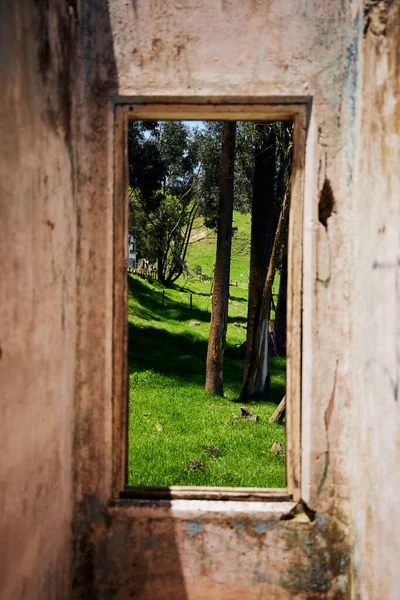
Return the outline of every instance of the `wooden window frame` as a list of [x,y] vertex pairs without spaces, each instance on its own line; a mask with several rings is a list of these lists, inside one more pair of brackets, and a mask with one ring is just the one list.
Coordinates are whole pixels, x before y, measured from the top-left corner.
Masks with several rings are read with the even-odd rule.
[[[155,499],[204,499],[223,500],[296,501],[300,500],[301,480],[301,452],[302,320],[304,178],[307,128],[310,116],[311,102],[309,97],[273,98],[167,98],[135,98],[119,97],[114,99],[115,130],[114,161],[113,238],[114,263],[113,278],[113,388],[112,499],[124,498]],[[145,120],[198,120],[273,121],[290,120],[294,121],[293,144],[293,156],[291,176],[291,198],[289,222],[287,312],[287,372],[286,394],[287,402],[286,425],[286,488],[243,488],[172,486],[167,488],[145,487],[130,487],[126,485],[127,473],[128,439],[129,382],[127,359],[128,337],[127,308],[127,266],[128,205],[127,192],[129,182],[127,133],[129,120]]]

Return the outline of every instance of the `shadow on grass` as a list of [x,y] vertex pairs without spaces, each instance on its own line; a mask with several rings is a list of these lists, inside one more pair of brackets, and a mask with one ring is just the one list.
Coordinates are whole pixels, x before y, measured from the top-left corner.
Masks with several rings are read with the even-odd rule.
[[[190,310],[189,298],[182,298],[181,301],[169,298],[167,293],[173,288],[163,288],[158,282],[154,282],[150,283],[151,287],[141,279],[135,279],[129,276],[128,279],[128,286],[131,297],[135,299],[137,306],[134,310],[141,319],[156,321],[164,321],[168,320],[183,321],[191,321],[196,320],[208,323],[210,322],[210,312],[195,307]],[[162,292],[165,289],[165,298],[164,305],[162,305]]]
[[[128,365],[131,373],[149,370],[181,380],[183,385],[187,382],[203,385],[205,378],[205,368],[208,340],[199,338],[195,332],[176,333],[148,325],[142,325],[143,320],[140,325],[128,322]],[[161,305],[161,288],[152,289],[144,281],[137,279],[134,285],[132,276],[127,278],[131,295],[134,289],[136,305],[135,309],[142,319],[161,321],[172,320],[186,322],[192,321],[209,322],[210,316],[207,311],[196,309],[190,310],[189,306],[176,304],[172,309]],[[229,344],[225,350],[224,381],[239,395],[243,380],[244,360],[235,356],[236,348]],[[285,366],[284,359],[271,357],[271,369],[272,377],[270,394],[257,397],[257,401],[279,403],[285,392],[284,372]],[[245,322],[245,317],[228,318],[228,323]]]
[[207,341],[199,339],[189,333],[185,334],[176,334],[160,329],[152,327],[138,327],[129,322],[128,327],[128,365],[131,372],[146,370],[150,370],[184,380],[199,382],[204,379],[204,372],[207,349]]

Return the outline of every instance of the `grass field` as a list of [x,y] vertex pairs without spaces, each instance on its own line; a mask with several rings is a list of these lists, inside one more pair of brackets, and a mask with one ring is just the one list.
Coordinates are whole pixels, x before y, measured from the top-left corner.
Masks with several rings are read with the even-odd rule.
[[[235,224],[239,229],[233,241],[232,262],[232,279],[239,282],[237,287],[231,287],[224,375],[225,398],[207,395],[204,391],[205,363],[211,307],[210,283],[202,283],[196,279],[180,280],[173,288],[165,290],[165,306],[161,302],[163,287],[158,283],[128,276],[129,290],[129,340],[128,359],[130,374],[130,397],[128,485],[166,486],[175,485],[198,485],[264,487],[285,487],[285,456],[276,456],[269,451],[275,439],[285,444],[285,427],[281,425],[269,425],[268,419],[285,393],[285,359],[273,357],[271,361],[271,392],[268,399],[261,398],[246,405],[252,413],[259,415],[259,423],[240,419],[240,405],[238,400],[243,376],[243,359],[237,356],[236,346],[246,340],[246,329],[233,325],[246,323],[249,248],[245,251],[244,245],[249,244],[249,217],[235,214]],[[200,265],[204,274],[211,276],[215,257],[215,235],[191,245],[188,258],[189,266]],[[189,306],[191,293],[193,300],[193,310]],[[192,328],[189,324],[194,321],[200,323]]]

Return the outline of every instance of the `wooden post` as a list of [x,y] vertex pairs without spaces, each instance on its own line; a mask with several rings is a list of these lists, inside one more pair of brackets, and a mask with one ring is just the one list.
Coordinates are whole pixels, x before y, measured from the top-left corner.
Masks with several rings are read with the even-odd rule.
[[236,289],[238,286],[238,282],[236,280]]
[[165,295],[165,290],[163,290],[162,293],[162,304],[164,307]]
[[190,310],[192,310],[192,293],[190,293]]

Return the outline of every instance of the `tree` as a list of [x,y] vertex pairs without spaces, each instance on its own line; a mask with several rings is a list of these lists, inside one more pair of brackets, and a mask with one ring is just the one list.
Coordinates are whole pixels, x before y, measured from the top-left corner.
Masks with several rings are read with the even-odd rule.
[[206,374],[205,391],[213,394],[223,395],[223,366],[227,324],[229,291],[230,267],[232,232],[234,177],[235,140],[236,122],[223,122],[220,157],[219,209],[216,261],[214,280],[214,289],[212,303],[212,312],[206,364]]
[[280,214],[266,277],[262,292],[261,300],[254,328],[254,332],[251,349],[251,353],[246,351],[245,375],[241,395],[243,399],[255,393],[257,377],[263,367],[262,362],[264,359],[262,352],[269,309],[269,304],[278,260],[279,250],[282,240],[282,234],[286,225],[289,208],[289,185],[288,183],[283,201]]
[[199,209],[197,189],[198,179],[198,164],[196,140],[191,138],[187,127],[181,122],[159,122],[134,121],[129,123],[128,143],[130,193],[130,230],[136,235],[141,253],[152,262],[157,261],[158,279],[165,285],[170,285],[180,276],[184,268],[186,254],[192,227]]
[[[220,158],[222,122],[204,121],[202,130],[198,132],[197,142],[198,146],[198,158],[200,166],[199,175],[199,199],[201,203],[201,213],[204,219],[204,224],[207,228],[216,229],[218,221],[220,176]],[[252,153],[251,124],[247,122],[238,122],[236,126],[235,143],[236,149],[234,163],[234,179],[233,208],[243,213],[249,212],[251,207],[252,179],[253,175],[252,168],[253,157]]]
[[282,356],[286,356],[286,334],[287,312],[286,306],[287,304],[287,290],[288,268],[287,262],[288,256],[288,224],[287,222],[283,233],[282,246],[282,251],[279,288],[277,305],[276,309],[274,326],[276,343],[278,354]]
[[[276,200],[275,193],[277,132],[273,125],[258,122],[254,126],[254,167],[251,236],[250,270],[248,304],[247,338],[244,381],[246,379],[253,353],[253,349],[264,282],[266,277],[276,226]],[[263,340],[259,360],[260,368],[254,381],[254,385],[249,389],[245,387],[245,395],[252,395],[266,391],[269,384],[268,361],[268,320],[266,318],[262,335]]]
[[[280,279],[278,297],[275,315],[274,330],[277,351],[279,355],[286,356],[286,321],[287,313],[286,306],[287,302],[288,258],[288,219],[282,234],[282,239],[279,260]],[[284,197],[290,176],[292,153],[292,127],[286,126],[282,127],[279,135],[278,162],[277,194],[280,198]]]
[[[283,123],[255,124],[255,142],[252,218],[250,277],[246,353],[243,385],[241,395],[241,399],[268,391],[269,385],[269,350],[268,346],[269,318],[273,279],[270,284],[266,298],[265,286],[272,267],[272,275],[274,276],[281,249],[282,233],[285,223],[288,205],[288,194],[286,184],[288,177],[290,157],[288,150],[290,128]],[[283,207],[285,208],[283,216],[284,220],[279,229]]]

